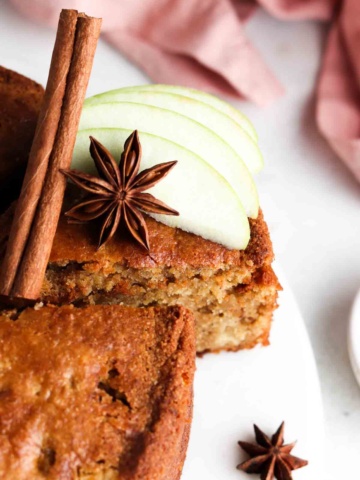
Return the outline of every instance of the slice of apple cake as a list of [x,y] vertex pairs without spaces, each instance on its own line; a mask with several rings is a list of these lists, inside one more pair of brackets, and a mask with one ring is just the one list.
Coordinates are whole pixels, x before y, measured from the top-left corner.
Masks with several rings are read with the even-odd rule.
[[[63,216],[58,227],[40,298],[45,303],[86,305],[99,304],[121,304],[139,307],[152,306],[166,306],[180,304],[191,310],[195,317],[198,352],[251,348],[258,343],[267,345],[273,312],[277,305],[277,293],[280,287],[272,268],[273,252],[267,226],[260,210],[258,218],[250,221],[251,237],[248,247],[244,250],[230,250],[218,244],[182,230],[169,227],[150,218],[146,219],[151,247],[150,255],[124,234],[116,235],[98,251],[97,246],[98,229],[96,224],[69,224]],[[3,236],[2,243],[6,243],[6,234],[11,216],[10,210],[0,218],[0,230]]]

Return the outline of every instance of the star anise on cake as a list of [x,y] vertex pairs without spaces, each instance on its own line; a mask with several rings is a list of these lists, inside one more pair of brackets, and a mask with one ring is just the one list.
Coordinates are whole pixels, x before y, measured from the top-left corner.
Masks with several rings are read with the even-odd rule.
[[260,480],[272,480],[275,478],[279,480],[292,480],[292,471],[303,467],[307,465],[307,461],[294,456],[290,454],[296,443],[296,442],[290,444],[284,445],[284,421],[271,439],[266,435],[255,425],[254,426],[256,440],[257,444],[253,444],[241,441],[238,442],[241,448],[249,454],[250,458],[239,465],[237,468],[246,472],[260,474]]
[[118,165],[111,153],[98,141],[90,136],[90,154],[94,161],[99,177],[93,176],[77,170],[61,171],[84,191],[88,192],[88,197],[65,213],[74,222],[84,222],[101,218],[102,224],[99,239],[98,248],[110,240],[120,225],[123,225],[135,240],[148,251],[150,250],[148,230],[142,212],[172,215],[179,215],[179,213],[152,195],[143,191],[152,187],[167,175],[177,162],[173,161],[158,164],[139,173],[142,151],[138,133],[136,130],[126,139],[119,163]]

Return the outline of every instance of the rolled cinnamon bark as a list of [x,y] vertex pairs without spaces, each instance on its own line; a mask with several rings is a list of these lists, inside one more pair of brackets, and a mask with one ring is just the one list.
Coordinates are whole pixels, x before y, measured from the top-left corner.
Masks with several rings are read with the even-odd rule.
[[[51,129],[52,145],[47,138],[46,144],[50,150],[46,169],[42,160],[46,154],[38,155],[39,146],[35,145],[34,159],[30,167],[29,180],[35,192],[31,197],[26,193],[29,189],[28,184],[24,182],[23,202],[15,213],[13,240],[8,246],[0,278],[0,294],[29,299],[35,299],[39,296],[60,214],[65,190],[66,182],[59,169],[68,169],[70,165],[83,103],[89,79],[101,25],[101,19],[97,19],[75,12],[77,18],[72,47],[71,58],[66,76],[62,98],[55,93],[47,99],[48,104],[44,106],[44,120],[48,113],[53,119],[58,118],[58,125],[54,136]],[[55,84],[50,78],[55,75],[56,63],[62,63],[61,49],[55,46],[52,64],[54,71],[50,71],[48,84]],[[27,229],[23,228],[21,224],[29,209],[35,213],[27,223]],[[66,34],[65,51],[67,57],[71,36]],[[73,28],[73,13],[65,17],[71,28]],[[56,114],[60,104],[61,110],[60,115]],[[46,129],[42,133],[43,138],[47,136]],[[37,206],[28,206],[32,202],[36,202]],[[41,183],[41,195],[37,192]],[[26,241],[21,236],[26,234]],[[20,246],[22,250],[19,258]]]
[[6,251],[1,268],[0,279],[0,293],[4,295],[10,295],[15,278],[30,232],[31,226],[42,190],[50,156],[53,147],[61,113],[62,103],[65,91],[67,76],[70,66],[73,50],[78,13],[74,10],[63,10],[60,15],[57,32],[46,89],[29,157],[28,164],[21,192],[17,204],[13,222],[11,228]]

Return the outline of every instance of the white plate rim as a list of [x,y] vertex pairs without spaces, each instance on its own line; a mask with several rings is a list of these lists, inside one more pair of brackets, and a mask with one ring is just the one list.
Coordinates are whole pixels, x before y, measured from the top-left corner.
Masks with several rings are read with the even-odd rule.
[[354,300],[351,310],[348,328],[348,336],[347,340],[348,346],[348,351],[351,365],[356,379],[360,386],[360,383],[360,321],[360,290],[359,290]]

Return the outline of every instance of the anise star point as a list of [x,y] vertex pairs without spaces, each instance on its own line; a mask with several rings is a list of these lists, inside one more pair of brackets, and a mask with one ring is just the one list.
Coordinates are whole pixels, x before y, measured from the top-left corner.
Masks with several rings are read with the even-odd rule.
[[98,248],[108,242],[122,223],[131,235],[145,250],[150,251],[149,237],[145,219],[142,212],[160,214],[179,215],[179,213],[149,193],[143,192],[153,186],[166,176],[178,161],[165,162],[139,172],[142,152],[138,133],[136,129],[126,140],[119,164],[115,160],[110,152],[98,141],[90,135],[90,154],[93,159],[98,173],[98,177],[76,170],[62,170],[63,174],[79,187],[88,193],[87,197],[64,214],[73,222],[85,222],[102,218],[102,225],[99,238]]
[[295,446],[296,442],[284,445],[284,421],[274,435],[270,438],[255,425],[254,426],[256,444],[240,441],[238,443],[243,450],[251,457],[237,466],[238,469],[248,473],[260,474],[260,480],[272,480],[275,478],[278,480],[292,480],[292,471],[303,467],[307,465],[307,461],[294,456],[290,453]]

